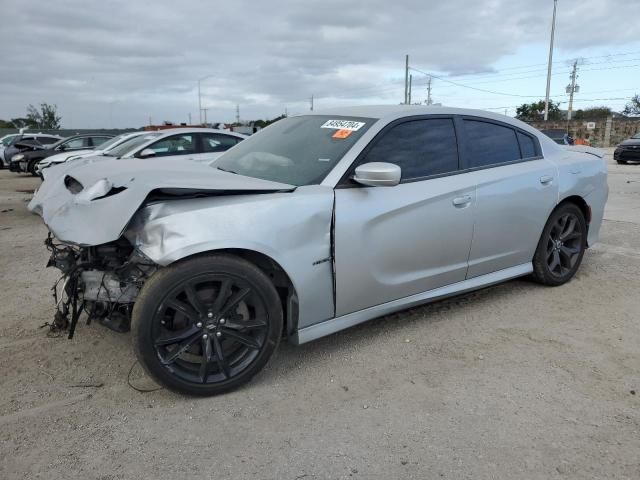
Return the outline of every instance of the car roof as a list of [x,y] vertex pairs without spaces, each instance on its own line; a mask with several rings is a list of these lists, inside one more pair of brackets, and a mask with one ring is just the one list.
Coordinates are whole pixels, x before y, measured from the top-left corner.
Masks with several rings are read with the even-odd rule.
[[199,128],[177,128],[169,129],[149,130],[144,133],[160,133],[164,136],[179,133],[215,133],[229,135],[243,138],[247,138],[247,135],[242,134],[235,132],[225,130],[205,128]]
[[441,106],[403,105],[381,105],[342,107],[330,109],[314,111],[302,115],[328,115],[369,118],[388,122],[405,117],[423,115],[454,115],[473,116],[504,123],[509,124],[522,130],[527,131],[543,139],[548,139],[547,136],[541,135],[540,131],[515,118],[501,114],[482,110]]
[[66,139],[79,138],[86,137],[101,136],[112,137],[116,136],[115,134],[111,133],[99,133],[95,132],[97,133],[86,133],[71,135],[65,138]]
[[16,135],[21,135],[24,137],[46,137],[57,138],[61,139],[64,138],[59,135],[55,134],[37,133],[24,132],[21,134],[13,134]]
[[461,108],[441,106],[401,105],[379,105],[344,107],[316,111],[302,115],[328,115],[369,118],[380,120],[386,123],[399,119],[407,117],[425,115],[450,115],[471,116],[503,123],[535,135],[543,148],[543,152],[550,151],[556,151],[559,147],[552,139],[535,128],[520,120],[502,114],[476,109]]
[[390,119],[416,115],[460,115],[477,116],[504,122],[506,121],[510,123],[515,119],[501,114],[475,109],[459,108],[453,107],[439,106],[403,105],[379,105],[340,107],[330,109],[314,111],[311,115],[334,115],[364,117],[389,120]]

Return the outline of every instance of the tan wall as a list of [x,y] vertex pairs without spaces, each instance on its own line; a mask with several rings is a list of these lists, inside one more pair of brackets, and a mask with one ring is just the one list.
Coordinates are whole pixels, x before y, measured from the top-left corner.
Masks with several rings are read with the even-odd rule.
[[[640,132],[640,118],[632,119],[611,119],[611,128],[609,145],[605,145],[606,119],[590,120],[595,123],[595,129],[591,130],[587,129],[588,120],[571,120],[568,125],[569,134],[576,139],[584,139],[588,140],[594,145],[600,147],[614,146],[638,132]],[[549,129],[567,129],[567,120],[563,121],[533,122],[527,122],[532,126],[540,130]]]

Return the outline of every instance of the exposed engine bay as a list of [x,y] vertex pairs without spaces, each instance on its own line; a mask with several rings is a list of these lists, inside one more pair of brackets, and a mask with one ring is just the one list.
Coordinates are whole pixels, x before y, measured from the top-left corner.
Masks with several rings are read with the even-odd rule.
[[49,326],[52,332],[68,331],[68,339],[73,338],[77,323],[82,313],[86,312],[88,325],[94,318],[107,327],[119,332],[125,332],[129,330],[132,307],[137,295],[147,278],[157,270],[158,266],[138,251],[124,238],[102,245],[87,247],[77,247],[57,242],[50,232],[44,244],[52,254],[46,266],[58,268],[63,273],[52,289],[56,310],[53,322]]

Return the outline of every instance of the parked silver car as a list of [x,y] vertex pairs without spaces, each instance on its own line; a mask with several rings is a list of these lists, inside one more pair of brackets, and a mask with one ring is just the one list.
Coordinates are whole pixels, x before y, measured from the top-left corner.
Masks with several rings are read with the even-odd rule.
[[71,168],[64,175],[45,181],[28,207],[42,216],[50,231],[51,263],[62,270],[65,284],[55,325],[73,330],[82,307],[118,331],[131,327],[136,355],[151,376],[169,389],[190,394],[209,395],[225,392],[246,382],[266,364],[283,335],[297,345],[398,310],[529,274],[545,285],[562,285],[574,276],[586,250],[598,237],[608,192],[606,168],[601,153],[590,148],[571,152],[522,122],[504,116],[472,110],[439,107],[389,106],[340,109],[283,119],[232,148],[210,166],[188,162],[109,161]]

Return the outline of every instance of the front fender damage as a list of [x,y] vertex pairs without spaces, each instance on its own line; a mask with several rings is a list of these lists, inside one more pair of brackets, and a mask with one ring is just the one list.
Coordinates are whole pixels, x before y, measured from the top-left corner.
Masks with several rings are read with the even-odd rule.
[[[295,189],[292,186],[220,172],[203,165],[175,162],[170,164],[154,163],[154,172],[128,164],[109,161],[83,165],[73,168],[64,168],[48,177],[29,204],[29,210],[41,216],[50,231],[46,244],[51,253],[49,264],[61,270],[62,276],[53,289],[57,312],[51,328],[55,331],[69,329],[69,337],[73,336],[75,325],[82,311],[87,312],[88,321],[95,318],[118,331],[127,331],[132,307],[138,292],[148,277],[160,267],[140,249],[136,247],[123,235],[132,219],[142,207],[151,203],[169,203],[194,198],[235,195],[239,193],[264,193]],[[110,169],[117,167],[117,174],[108,174]]]

